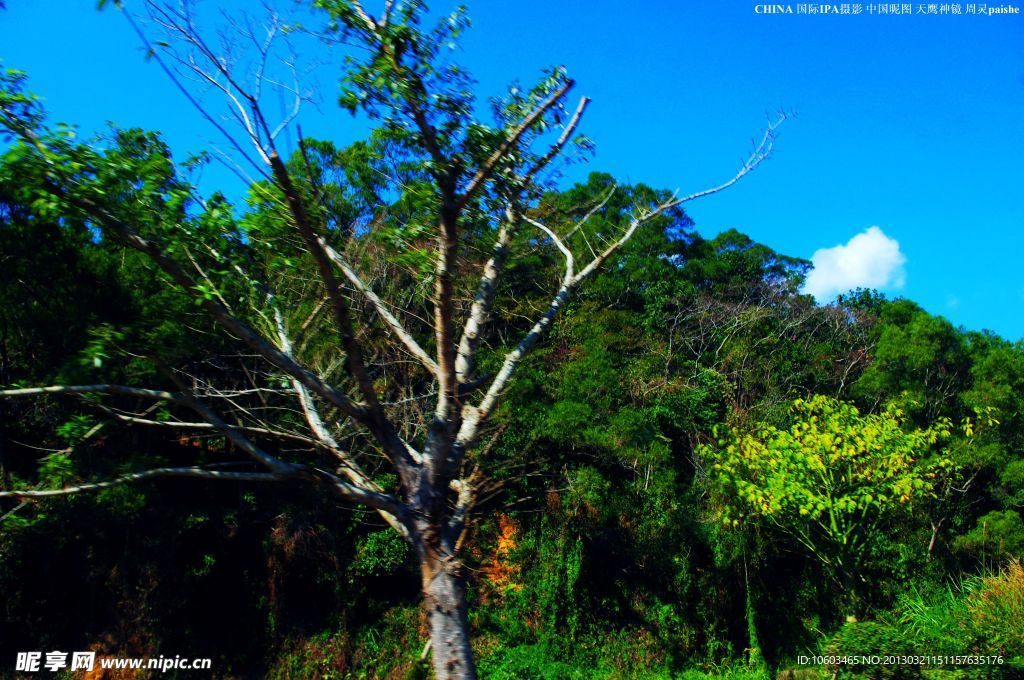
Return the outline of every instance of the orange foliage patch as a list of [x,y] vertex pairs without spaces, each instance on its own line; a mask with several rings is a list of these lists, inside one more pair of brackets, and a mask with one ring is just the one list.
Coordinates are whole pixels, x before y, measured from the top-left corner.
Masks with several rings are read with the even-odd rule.
[[482,566],[481,570],[487,581],[499,591],[506,589],[518,589],[523,586],[517,582],[519,575],[519,566],[511,561],[512,555],[519,544],[519,535],[521,528],[517,522],[505,514],[498,514],[499,528],[496,547],[490,559]]

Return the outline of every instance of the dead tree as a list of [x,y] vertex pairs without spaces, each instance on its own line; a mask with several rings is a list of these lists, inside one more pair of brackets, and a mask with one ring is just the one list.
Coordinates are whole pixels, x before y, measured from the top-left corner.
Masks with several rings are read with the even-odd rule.
[[[385,300],[330,226],[318,195],[324,188],[281,155],[278,139],[296,120],[304,98],[292,54],[283,63],[293,82],[270,77],[268,63],[286,26],[273,15],[264,25],[236,24],[256,56],[246,71],[201,37],[186,6],[148,4],[148,30],[162,30],[167,40],[149,44],[166,71],[229,141],[233,167],[279,208],[297,255],[310,264],[319,300],[312,310],[290,307],[281,282],[258,280],[238,262],[223,263],[261,299],[257,309],[243,314],[220,294],[199,254],[220,261],[207,242],[172,251],[133,222],[144,196],[116,204],[90,184],[89,176],[67,162],[69,151],[45,125],[34,101],[10,81],[0,107],[0,125],[36,157],[54,202],[149,258],[171,283],[196,301],[277,383],[255,381],[248,390],[218,388],[170,368],[165,371],[175,390],[110,384],[52,386],[2,390],[7,399],[57,394],[110,395],[131,400],[132,408],[101,406],[112,423],[221,434],[252,461],[244,470],[211,466],[163,467],[57,489],[5,490],[0,498],[29,501],[164,477],[276,482],[326,486],[346,501],[374,509],[410,544],[419,562],[435,672],[438,678],[475,678],[464,592],[464,570],[457,552],[484,478],[474,458],[480,436],[523,361],[542,340],[575,291],[625,245],[636,231],[669,209],[729,187],[768,158],[782,116],[772,121],[736,174],[718,187],[637,206],[619,233],[602,235],[603,243],[587,242],[581,223],[546,224],[534,209],[546,185],[540,178],[571,150],[589,99],[565,108],[574,82],[556,69],[531,91],[511,91],[490,124],[476,120],[465,76],[445,60],[445,45],[463,26],[460,14],[444,19],[435,32],[422,31],[420,3],[385,1],[379,16],[371,16],[357,0],[323,3],[327,25],[316,37],[357,47],[358,60],[345,75],[352,106],[365,109],[419,167],[431,190],[432,319],[415,323],[401,300]],[[552,249],[563,262],[561,278],[548,301],[520,338],[506,347],[496,373],[478,375],[478,358],[507,266],[525,242]],[[367,332],[385,338],[398,356],[414,364],[418,380],[399,397],[383,395],[380,366],[367,359]],[[338,370],[307,359],[301,338],[313,322],[328,317],[344,365]],[[263,390],[288,400],[304,422],[304,429],[282,427],[242,402],[242,394]],[[187,78],[221,95],[241,135],[229,130],[198,100]],[[491,253],[477,259],[465,242],[467,221],[491,223]],[[260,90],[265,84],[288,93],[294,104],[272,124]],[[398,479],[398,491],[387,490],[374,480],[380,455]],[[408,403],[426,404],[423,428],[412,423]],[[155,419],[144,403],[165,405],[175,414],[170,419]],[[289,456],[270,453],[282,441],[292,447]],[[188,231],[184,223],[162,226]]]

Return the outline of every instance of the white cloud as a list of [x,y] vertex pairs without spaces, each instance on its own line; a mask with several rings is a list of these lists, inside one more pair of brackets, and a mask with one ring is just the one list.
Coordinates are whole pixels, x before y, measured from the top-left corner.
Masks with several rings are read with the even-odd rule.
[[858,287],[879,289],[888,288],[901,288],[905,281],[904,265],[907,258],[901,253],[898,241],[889,237],[877,226],[871,226],[863,232],[854,236],[845,244],[817,250],[812,257],[813,269],[808,275],[803,291],[812,295],[820,301],[826,301],[836,295]]

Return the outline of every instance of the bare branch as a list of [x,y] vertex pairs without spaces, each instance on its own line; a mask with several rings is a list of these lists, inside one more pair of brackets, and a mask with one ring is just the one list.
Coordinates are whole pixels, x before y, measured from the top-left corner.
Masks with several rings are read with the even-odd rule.
[[537,220],[524,216],[525,220],[545,232],[553,241],[565,258],[566,262],[561,286],[545,312],[534,324],[531,329],[515,348],[507,354],[500,370],[492,382],[479,405],[465,407],[468,412],[458,436],[458,441],[468,447],[475,438],[478,427],[492,413],[502,391],[517,368],[522,359],[544,335],[568,299],[573,289],[582,277],[575,275],[574,258],[570,250],[554,232]]
[[328,482],[336,493],[343,498],[354,503],[365,505],[380,512],[385,519],[389,516],[393,517],[402,529],[396,528],[403,537],[409,537],[410,533],[408,528],[411,523],[409,509],[388,494],[359,488],[323,470],[316,469],[316,475]]
[[735,175],[724,183],[689,195],[675,200],[672,205],[678,205],[710,195],[717,193],[730,187],[770,157],[772,151],[777,129],[788,119],[789,115],[781,110],[774,120],[770,120],[760,141]]
[[566,259],[565,272],[563,279],[563,285],[567,285],[572,283],[574,278],[574,269],[575,263],[574,256],[562,240],[550,229],[542,223],[524,214],[523,219],[544,232],[553,242]]
[[[376,34],[381,27],[364,9],[358,0],[350,0],[351,5],[359,17],[366,25],[370,31]],[[387,7],[384,11],[387,12]]]
[[541,170],[549,164],[561,151],[572,135],[579,124],[585,111],[591,100],[587,97],[582,97],[572,117],[559,138],[543,157],[542,157],[529,169],[523,179],[529,182]]
[[[485,182],[489,179],[499,163],[519,142],[522,137],[542,116],[559,102],[576,83],[572,80],[568,80],[565,84],[537,106],[511,133],[477,171],[464,190],[458,200],[459,209],[465,207]],[[561,148],[556,144],[555,154]],[[583,103],[581,108],[587,105]],[[582,114],[581,109],[577,111]]]
[[[724,184],[681,198],[673,197],[650,210],[645,210],[632,220],[620,238],[607,247],[578,272],[574,272],[574,260],[571,252],[562,240],[550,229],[538,221],[524,215],[524,219],[546,233],[566,258],[566,267],[561,286],[543,315],[538,319],[516,347],[507,354],[501,368],[478,406],[466,405],[463,410],[463,418],[457,437],[461,450],[468,448],[474,440],[479,427],[489,416],[497,404],[501,393],[525,356],[546,333],[575,288],[632,238],[638,228],[671,208],[688,201],[715,193],[729,187],[751,171],[769,157],[776,130],[786,117],[783,112],[777,120],[770,123],[761,141],[736,175]],[[611,196],[610,191],[605,201]],[[590,218],[591,212],[584,219]]]
[[32,499],[64,496],[93,491],[155,478],[178,477],[187,477],[216,480],[239,481],[280,481],[290,477],[272,473],[235,472],[211,470],[196,466],[194,467],[163,467],[125,475],[107,481],[88,483],[52,490],[17,490],[0,492],[0,498],[13,498]]
[[[255,460],[276,474],[283,475],[292,474],[298,466],[282,461],[264,451],[251,442],[239,429],[225,422],[205,405],[187,394],[181,394],[181,402],[196,412],[203,418],[217,429],[224,433],[228,439]],[[172,378],[176,377],[170,374]]]
[[[346,476],[353,486],[361,490],[377,493],[382,492],[382,488],[369,478],[350,454],[343,450],[324,424],[317,408],[305,387],[298,381],[293,379],[292,384],[310,429],[319,442],[331,451],[341,464],[339,471]],[[286,331],[283,318],[278,310],[274,309],[281,350],[286,353],[291,354],[291,343]],[[408,529],[393,513],[378,509],[383,519],[404,537],[409,538]]]
[[518,218],[515,209],[509,206],[499,227],[498,236],[493,248],[491,256],[484,265],[480,281],[460,337],[455,367],[457,380],[461,384],[466,384],[470,379],[475,367],[475,361],[482,330],[489,319],[498,281],[508,256],[510,241]]
[[462,479],[453,480],[451,484],[452,489],[457,493],[455,507],[449,522],[449,531],[458,539],[472,510],[478,491],[477,486],[482,476],[478,467],[470,475]]
[[[179,477],[229,481],[257,481],[266,482],[305,479],[309,481],[326,481],[338,495],[347,500],[392,514],[404,529],[407,522],[408,511],[402,505],[386,494],[357,488],[322,470],[308,470],[297,467],[286,474],[223,471],[193,466],[189,467],[162,467],[124,475],[111,480],[81,484],[53,490],[16,490],[0,492],[0,498],[36,499],[67,496],[85,492],[90,492],[151,479]],[[401,533],[407,536],[407,529]]]
[[573,228],[562,237],[564,241],[567,241],[581,229],[589,220],[596,213],[603,209],[617,189],[617,185],[613,184],[600,202],[591,209],[575,224]]
[[131,16],[130,12],[122,12],[132,29],[146,48],[148,54],[152,55],[164,73],[199,113],[226,138],[239,154],[255,168],[257,172],[267,179],[271,177],[263,167],[249,156],[238,142],[220,123],[215,120],[181,82],[172,69],[166,64],[148,38]]
[[136,388],[113,384],[94,384],[73,386],[59,385],[40,387],[0,390],[0,398],[10,397],[33,396],[48,394],[77,394],[100,393],[139,397],[149,399],[172,401],[180,401],[180,396],[167,391]]
[[7,512],[0,516],[0,524],[6,519],[14,515],[23,508],[28,505],[29,501],[23,501]]
[[[217,429],[213,424],[203,421],[181,421],[177,420],[161,421],[144,418],[119,412],[113,409],[100,405],[101,409],[112,417],[129,424],[185,430],[213,430]],[[246,434],[282,439],[304,444],[313,447],[321,446],[319,442],[300,434],[267,428],[235,425],[233,429]]]
[[[456,376],[461,385],[469,381],[474,369],[480,334],[488,320],[498,281],[508,255],[508,247],[518,219],[517,211],[510,205],[506,209],[491,256],[484,264],[480,282],[460,337],[456,359]],[[529,183],[535,175],[555,158],[574,133],[590,101],[588,97],[582,97],[572,117],[557,141],[526,173],[521,179],[525,183]],[[611,193],[595,210],[601,209],[610,197]],[[590,217],[591,212],[583,221]]]
[[398,338],[409,352],[434,376],[438,376],[439,368],[437,362],[426,352],[404,326],[390,311],[385,304],[361,279],[343,257],[328,244],[323,238],[319,238],[318,242],[328,257],[341,271],[354,288],[364,295],[371,304],[379,317],[390,331]]
[[645,210],[638,216],[632,220],[620,238],[614,242],[598,255],[572,278],[571,285],[576,286],[599,267],[613,254],[630,240],[638,228],[663,213],[670,208],[682,202],[674,197],[657,206],[652,210]]
[[295,466],[283,462],[264,452],[250,442],[241,433],[239,429],[224,422],[207,407],[190,396],[159,390],[142,389],[110,384],[75,386],[54,386],[6,390],[0,391],[0,398],[11,397],[34,396],[45,394],[96,394],[101,393],[167,401],[182,404],[197,412],[213,427],[222,432],[238,446],[257,461],[278,474],[289,474]]
[[385,0],[385,2],[381,17],[378,21],[378,26],[382,29],[386,28],[389,23],[394,4],[394,0]]
[[356,339],[346,300],[334,275],[330,261],[324,249],[325,242],[316,233],[310,220],[301,197],[292,182],[287,168],[276,153],[272,153],[270,159],[275,177],[284,194],[296,226],[307,246],[317,265],[320,276],[332,305],[338,330],[346,356],[347,365],[349,372],[355,380],[363,397],[366,401],[370,416],[375,419],[383,418],[375,389],[363,361],[361,348]]

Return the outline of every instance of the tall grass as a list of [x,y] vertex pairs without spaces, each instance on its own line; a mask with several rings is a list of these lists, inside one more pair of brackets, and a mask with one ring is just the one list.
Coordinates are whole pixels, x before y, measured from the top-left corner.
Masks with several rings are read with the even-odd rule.
[[894,609],[872,621],[847,623],[822,646],[825,655],[972,655],[1002,658],[1002,665],[934,668],[837,668],[848,677],[893,678],[908,677],[1024,677],[1024,567],[1018,562],[1013,562],[998,573],[968,578],[946,588],[927,592],[912,587],[898,602]]

